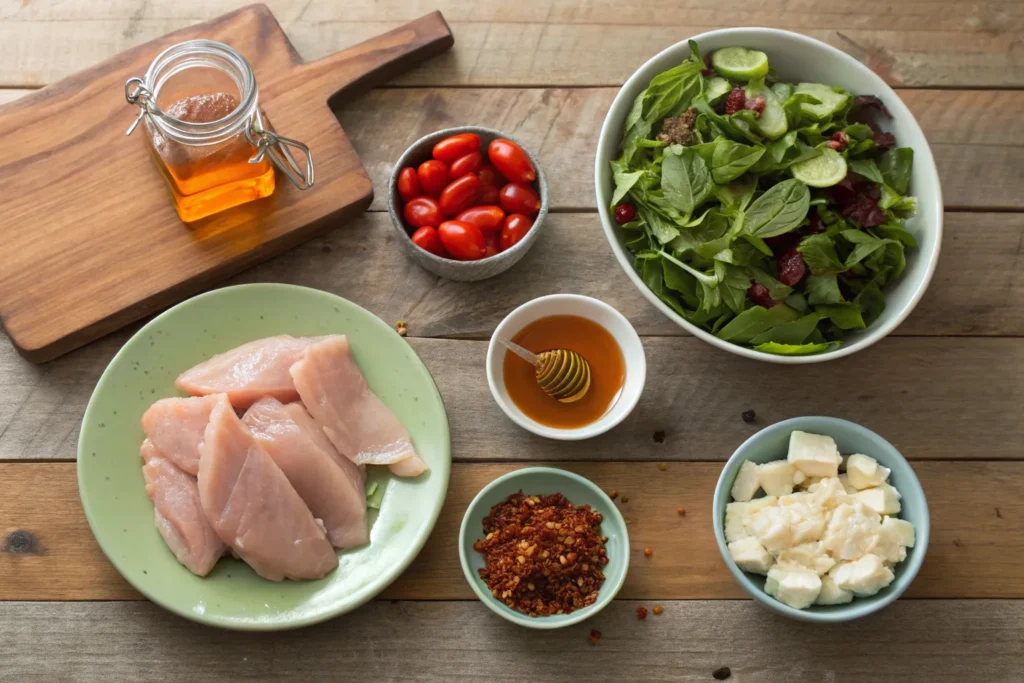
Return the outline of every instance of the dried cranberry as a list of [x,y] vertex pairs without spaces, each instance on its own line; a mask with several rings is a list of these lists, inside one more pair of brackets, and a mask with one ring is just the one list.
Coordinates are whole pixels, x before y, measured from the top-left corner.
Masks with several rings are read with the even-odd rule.
[[779,256],[777,263],[777,277],[780,282],[789,287],[795,287],[807,274],[807,266],[800,252],[795,247],[788,250]]
[[731,115],[745,108],[746,98],[744,89],[736,87],[730,92],[726,100],[724,113],[727,115]]
[[756,304],[768,308],[774,306],[776,302],[771,298],[769,290],[762,284],[753,282],[748,290],[748,297]]
[[636,215],[636,211],[633,205],[626,203],[621,203],[615,207],[615,219],[620,224],[624,224],[633,220]]
[[840,151],[844,149],[849,145],[850,139],[848,135],[845,131],[837,131],[832,136],[829,145],[833,150]]
[[703,58],[704,67],[705,67],[702,71],[702,76],[707,77],[712,76],[715,72],[711,65],[711,54],[706,54]]
[[759,95],[755,98],[746,98],[744,104],[744,109],[754,111],[759,118],[766,106],[766,100],[763,95]]

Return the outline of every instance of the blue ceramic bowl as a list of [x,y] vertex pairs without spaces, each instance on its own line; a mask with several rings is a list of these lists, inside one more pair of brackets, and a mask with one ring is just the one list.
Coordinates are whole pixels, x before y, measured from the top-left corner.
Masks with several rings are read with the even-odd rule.
[[[481,490],[469,505],[460,527],[459,552],[463,572],[473,591],[488,608],[509,621],[525,627],[539,629],[554,629],[578,623],[596,614],[611,602],[624,583],[629,564],[629,542],[625,521],[613,502],[599,487],[580,475],[556,468],[532,467],[508,473],[496,479]],[[561,493],[576,506],[586,504],[604,516],[601,526],[602,535],[607,537],[606,552],[609,561],[604,570],[606,578],[594,604],[568,614],[532,617],[513,610],[494,597],[477,571],[485,566],[484,556],[473,549],[473,544],[483,536],[483,520],[494,506],[520,490],[527,495],[543,495]]]
[[[911,466],[892,444],[867,428],[842,419],[818,416],[793,418],[765,428],[748,439],[732,455],[720,475],[714,495],[714,530],[719,549],[728,568],[739,583],[754,599],[779,614],[798,620],[822,623],[832,623],[852,620],[877,611],[896,600],[910,585],[922,565],[928,546],[930,527],[928,506],[921,486]],[[910,521],[915,527],[915,547],[908,549],[907,560],[895,565],[895,581],[874,596],[857,598],[844,605],[825,606],[815,605],[803,610],[793,609],[764,592],[765,577],[741,571],[730,556],[724,534],[724,519],[727,505],[731,500],[731,489],[742,462],[748,460],[759,464],[787,457],[789,435],[795,430],[832,436],[842,454],[861,453],[873,457],[882,465],[891,469],[889,481],[902,495],[900,518]]]

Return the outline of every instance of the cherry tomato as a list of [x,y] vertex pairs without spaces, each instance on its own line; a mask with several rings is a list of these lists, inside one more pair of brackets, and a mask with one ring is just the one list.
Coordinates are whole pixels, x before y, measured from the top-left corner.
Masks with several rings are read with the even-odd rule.
[[486,244],[482,233],[476,225],[456,220],[442,222],[438,229],[440,239],[444,247],[451,257],[460,260],[477,260],[484,257],[486,250]]
[[439,200],[439,205],[446,216],[453,216],[472,205],[476,200],[480,185],[478,177],[474,173],[469,173],[448,184],[441,193]]
[[526,215],[513,213],[507,216],[504,221],[503,226],[501,230],[499,246],[501,251],[507,250],[522,240],[532,227],[533,223],[532,219]]
[[478,174],[482,185],[489,186],[500,187],[507,183],[494,166],[490,164],[482,164]]
[[418,246],[428,252],[441,257],[446,257],[446,253],[440,239],[437,230],[431,226],[424,226],[417,229],[411,237],[412,241]]
[[435,226],[440,224],[445,219],[438,202],[428,197],[418,197],[406,203],[403,213],[407,222],[412,226],[417,228],[425,226]]
[[482,184],[477,195],[477,203],[481,205],[498,205],[500,201],[499,191],[498,187],[491,185],[486,185]]
[[534,190],[530,186],[514,183],[509,183],[500,190],[500,204],[507,213],[517,213],[531,215],[537,214],[541,205],[540,199]]
[[481,205],[466,209],[457,215],[456,220],[464,221],[475,225],[487,234],[500,231],[505,213],[499,206],[491,205]]
[[500,231],[496,231],[492,232],[484,232],[485,246],[485,258],[498,254],[501,251],[500,246]]
[[422,195],[416,169],[410,167],[406,167],[399,173],[397,184],[398,193],[406,202]]
[[435,145],[433,149],[433,155],[434,159],[450,164],[462,157],[473,152],[481,150],[481,142],[479,136],[471,133],[464,133],[451,136],[442,140]]
[[526,184],[536,179],[536,174],[528,156],[518,145],[506,139],[496,139],[489,144],[488,155],[491,162],[508,180],[514,183]]
[[417,174],[422,194],[436,199],[448,183],[449,179],[449,173],[448,166],[443,162],[436,160],[428,160],[420,165],[417,170]]
[[483,157],[481,153],[476,151],[459,158],[450,165],[450,178],[456,179],[468,173],[476,173],[481,169]]

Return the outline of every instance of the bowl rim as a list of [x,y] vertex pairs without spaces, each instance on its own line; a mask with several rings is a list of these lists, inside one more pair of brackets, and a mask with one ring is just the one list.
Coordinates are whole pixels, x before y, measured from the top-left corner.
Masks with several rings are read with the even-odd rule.
[[[892,443],[869,428],[846,419],[822,415],[809,415],[790,418],[765,427],[744,440],[731,455],[723,466],[716,484],[712,501],[712,513],[715,537],[722,559],[738,584],[760,604],[787,617],[801,621],[821,623],[836,623],[850,621],[879,611],[898,599],[907,589],[917,576],[926,556],[930,537],[930,514],[927,498],[912,465]],[[907,466],[908,478],[900,485],[904,496],[908,490],[922,502],[923,517],[915,523],[915,542],[913,555],[903,562],[904,567],[899,578],[899,584],[882,597],[868,602],[855,600],[826,613],[810,609],[798,610],[777,600],[752,583],[747,573],[740,570],[729,554],[724,534],[724,515],[731,493],[732,475],[739,467],[746,451],[760,440],[777,432],[807,428],[807,423],[820,421],[853,429],[877,440]],[[720,510],[718,501],[724,501]],[[820,432],[822,427],[814,427]]]
[[[579,294],[559,293],[534,298],[518,306],[505,316],[492,333],[486,352],[485,373],[492,398],[510,419],[524,429],[539,436],[556,440],[573,441],[588,439],[603,434],[617,426],[631,414],[641,398],[646,382],[647,362],[642,340],[629,320],[619,311],[600,299]],[[561,429],[544,425],[513,409],[501,395],[495,379],[498,373],[497,338],[511,323],[512,318],[519,313],[543,304],[549,301],[578,301],[600,308],[625,324],[627,340],[636,344],[640,351],[637,370],[640,379],[635,392],[629,395],[625,394],[625,382],[622,393],[609,411],[592,423],[572,429]],[[622,341],[614,332],[608,330],[619,345],[625,359]],[[625,406],[620,416],[613,415],[613,411],[620,403]],[[577,315],[591,319],[584,311]]]
[[501,131],[484,126],[472,125],[447,127],[424,135],[408,146],[398,158],[389,178],[387,188],[387,202],[392,224],[399,238],[411,243],[411,236],[407,231],[398,206],[399,197],[397,189],[398,176],[407,165],[408,157],[422,146],[435,144],[442,139],[462,133],[484,134],[509,140],[521,148],[527,154],[538,176],[535,181],[537,192],[541,200],[541,206],[530,228],[520,241],[505,251],[474,261],[462,261],[455,259],[443,258],[412,245],[420,256],[437,266],[462,268],[466,270],[480,268],[484,263],[492,267],[505,261],[514,260],[515,255],[528,251],[549,209],[549,194],[546,176],[537,156],[518,139]]
[[[600,131],[595,158],[594,181],[598,212],[604,233],[620,266],[643,296],[668,318],[693,335],[716,347],[746,358],[781,364],[806,364],[823,362],[844,357],[866,348],[889,335],[910,315],[923,296],[933,277],[941,250],[944,214],[941,184],[931,148],[915,117],[895,91],[880,77],[863,64],[845,52],[823,42],[799,33],[766,27],[739,27],[707,31],[681,41],[660,51],[635,70],[620,89],[609,108]],[[915,174],[922,168],[934,180],[935,240],[935,248],[929,256],[919,252],[921,258],[927,258],[922,276],[904,307],[884,324],[875,323],[867,328],[863,337],[853,342],[845,343],[837,349],[813,355],[785,356],[761,352],[722,340],[684,319],[652,293],[633,268],[631,259],[615,234],[611,216],[602,191],[600,176],[613,152],[619,147],[619,131],[612,128],[613,115],[630,98],[626,96],[643,80],[641,74],[656,62],[675,52],[689,51],[688,42],[735,36],[740,43],[752,35],[779,35],[802,44],[805,49],[829,52],[851,69],[858,71],[875,82],[876,94],[884,97],[890,111],[921,135],[924,145],[921,150],[915,149]]]
[[[574,472],[556,467],[540,466],[527,466],[501,475],[482,488],[474,497],[465,510],[460,526],[458,542],[460,564],[465,578],[478,599],[493,612],[513,623],[529,628],[541,630],[551,630],[579,623],[595,615],[612,602],[624,584],[629,568],[629,543],[628,528],[620,510],[602,489],[587,478]],[[606,507],[608,512],[599,511],[606,518],[610,517],[621,530],[624,550],[622,561],[624,569],[617,583],[609,584],[607,579],[601,587],[598,599],[593,604],[574,611],[563,620],[554,621],[548,616],[531,617],[506,609],[501,609],[493,595],[481,588],[479,577],[475,575],[469,564],[466,548],[470,512],[478,506],[485,495],[509,481],[530,474],[544,474],[555,477],[573,480],[594,492]]]

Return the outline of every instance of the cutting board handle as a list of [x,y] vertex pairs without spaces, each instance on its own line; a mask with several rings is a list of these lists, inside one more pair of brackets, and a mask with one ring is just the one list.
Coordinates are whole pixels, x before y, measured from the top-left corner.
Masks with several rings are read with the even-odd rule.
[[424,60],[450,48],[455,43],[451,31],[441,13],[436,11],[381,35],[314,62],[302,65],[295,76],[303,81],[312,92],[321,94],[328,102],[343,91],[347,94],[372,88],[417,65]]

